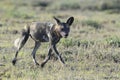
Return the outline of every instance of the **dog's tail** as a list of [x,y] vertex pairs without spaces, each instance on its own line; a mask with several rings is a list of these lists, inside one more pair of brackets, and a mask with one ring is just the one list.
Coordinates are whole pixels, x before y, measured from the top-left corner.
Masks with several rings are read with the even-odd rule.
[[29,37],[30,30],[30,26],[28,25],[26,25],[24,29],[23,29],[21,33],[21,37],[17,38],[14,43],[14,46],[19,49],[21,49],[24,45],[28,39]]

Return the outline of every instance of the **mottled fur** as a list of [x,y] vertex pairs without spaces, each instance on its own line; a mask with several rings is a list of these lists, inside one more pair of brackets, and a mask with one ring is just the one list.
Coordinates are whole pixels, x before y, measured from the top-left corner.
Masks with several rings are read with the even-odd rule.
[[65,38],[68,36],[70,29],[71,24],[73,23],[74,19],[75,18],[71,17],[66,21],[68,22],[62,22],[58,19],[55,17],[53,18],[56,20],[56,24],[51,23],[47,22],[47,23],[34,22],[29,25],[26,26],[25,29],[24,28],[21,34],[21,37],[17,39],[16,39],[14,44],[17,49],[16,52],[15,56],[12,62],[13,64],[14,65],[15,65],[17,58],[18,53],[22,47],[23,47],[27,40],[28,40],[29,36],[35,41],[35,46],[32,53],[33,60],[36,65],[39,65],[35,58],[35,56],[36,52],[39,47],[41,42],[48,42],[50,43],[49,52],[48,50],[48,55],[42,63],[41,66],[42,68],[45,65],[50,58],[51,57],[51,53],[54,51],[58,57],[58,58],[62,64],[66,64],[65,63],[58,51],[57,52],[56,45],[62,37],[66,37]]

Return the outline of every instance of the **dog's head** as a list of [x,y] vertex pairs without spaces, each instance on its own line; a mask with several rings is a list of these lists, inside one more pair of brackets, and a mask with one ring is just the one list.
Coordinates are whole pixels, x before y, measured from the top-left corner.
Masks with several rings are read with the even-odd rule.
[[55,27],[57,31],[57,34],[58,32],[60,36],[66,38],[67,38],[68,34],[69,36],[70,27],[72,24],[74,20],[74,17],[70,17],[66,22],[62,22],[58,19],[56,17],[52,17],[56,20],[57,23]]

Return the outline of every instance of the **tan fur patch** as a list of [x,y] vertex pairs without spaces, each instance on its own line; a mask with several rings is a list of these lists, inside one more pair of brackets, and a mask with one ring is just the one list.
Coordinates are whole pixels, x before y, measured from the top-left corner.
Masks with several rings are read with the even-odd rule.
[[59,25],[55,25],[54,28],[54,32],[59,38],[60,36],[61,27]]

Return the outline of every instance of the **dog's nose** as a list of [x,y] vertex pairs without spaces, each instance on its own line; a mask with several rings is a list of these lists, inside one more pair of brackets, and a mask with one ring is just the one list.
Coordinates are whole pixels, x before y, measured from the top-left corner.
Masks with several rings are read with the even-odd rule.
[[64,36],[67,37],[69,35],[67,34]]

